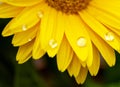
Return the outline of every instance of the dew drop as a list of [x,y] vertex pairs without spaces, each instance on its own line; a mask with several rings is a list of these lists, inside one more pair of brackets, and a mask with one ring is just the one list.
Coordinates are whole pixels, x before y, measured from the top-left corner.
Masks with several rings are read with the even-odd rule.
[[27,26],[25,25],[23,25],[22,28],[23,31],[26,31],[27,30]]
[[109,41],[113,41],[114,39],[114,34],[113,36],[112,32],[109,32],[105,34],[105,40]]
[[52,38],[49,42],[50,47],[52,48],[56,48],[58,46],[57,42],[53,39]]
[[40,11],[37,13],[39,18],[42,18],[43,17],[43,13],[44,12]]
[[31,41],[33,39],[29,38],[28,41]]
[[87,41],[84,37],[80,37],[77,41],[77,45],[80,47],[82,47],[86,46]]

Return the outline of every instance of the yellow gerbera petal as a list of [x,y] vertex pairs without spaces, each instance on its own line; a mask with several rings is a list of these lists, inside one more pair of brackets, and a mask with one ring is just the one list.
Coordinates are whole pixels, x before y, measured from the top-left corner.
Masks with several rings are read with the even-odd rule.
[[[49,43],[49,47],[47,51],[48,55],[51,57],[55,56],[57,53],[59,49],[60,45],[61,44],[64,33],[64,15],[60,12],[57,13],[56,21],[54,20],[56,23],[54,23],[54,28],[52,29],[54,29],[51,35],[53,36],[50,37],[52,41],[53,39],[55,42],[51,44],[50,45],[50,40]],[[50,28],[47,28],[47,32],[50,33],[48,29]],[[51,20],[53,19],[48,19]],[[56,47],[55,45],[56,43]],[[51,24],[51,23],[50,22],[50,24]],[[55,32],[55,33],[54,34],[54,32]],[[46,36],[47,36],[47,35],[46,34]]]
[[89,69],[89,71],[92,76],[96,76],[99,70],[100,64],[100,57],[99,52],[95,46],[93,44],[93,62],[91,66],[87,68]]
[[35,59],[43,58],[41,57],[47,52],[48,56],[54,58],[55,55],[57,55],[56,61],[57,60],[58,69],[63,72],[63,71],[68,70],[68,71],[70,75],[75,77],[76,81],[80,84],[82,84],[85,80],[87,75],[88,69],[92,76],[95,76],[98,72],[100,64],[100,57],[99,53],[101,54],[109,66],[113,66],[116,62],[114,49],[120,53],[120,0],[82,0],[84,1],[78,0],[74,0],[74,4],[72,0],[18,0],[0,0],[0,18],[13,18],[7,25],[3,31],[1,35],[6,36],[14,35],[13,37],[12,44],[15,46],[20,46],[20,47],[17,54],[17,60],[19,63],[23,63],[28,60],[31,56]]
[[[45,9],[44,16],[43,16],[41,21],[40,28],[41,29],[40,32],[40,38],[41,42],[40,40],[42,49],[46,49],[47,45],[48,47],[49,41],[51,38],[49,40],[49,37],[51,37],[51,33],[53,29],[52,30],[53,26],[53,20],[48,20],[50,12],[50,10],[53,10],[49,8],[51,7],[46,6],[48,7],[45,7]],[[48,21],[52,21],[49,23],[49,28],[48,25],[45,24],[48,24]],[[49,32],[47,31],[46,30],[49,30]],[[57,15],[53,15],[55,16]],[[46,34],[47,32],[47,36]],[[56,13],[56,12],[55,11],[55,13]],[[53,17],[53,16],[52,15],[52,17]],[[54,18],[55,18],[56,17],[54,17]],[[51,24],[51,22],[52,22],[52,23]],[[51,26],[50,27],[50,25],[51,25]],[[47,28],[48,26],[48,29]],[[51,27],[52,27],[52,28],[51,29]]]
[[85,68],[81,67],[79,74],[76,78],[75,78],[78,84],[83,84],[87,76],[88,70]]
[[66,20],[66,26],[65,33],[68,40],[73,49],[78,57],[81,61],[85,61],[87,58],[90,51],[92,51],[91,46],[91,42],[88,34],[84,26],[85,25],[81,25],[83,24],[79,16],[73,15],[67,15],[66,18],[67,22]]
[[[111,26],[112,27],[116,29],[119,29],[120,31],[120,17],[118,18],[110,14],[103,12],[105,11],[97,10],[97,8],[90,6],[89,7],[87,10],[91,15],[92,13],[92,17],[93,16],[99,21],[105,25]],[[97,12],[99,15],[96,15]],[[91,10],[92,10],[92,11],[91,12]]]
[[[41,28],[40,26],[41,30],[40,34],[41,40],[41,45],[42,49],[46,50],[49,56],[51,57],[55,56],[58,50],[62,40],[64,34],[63,21],[64,17],[63,19],[63,14],[60,12],[58,12],[53,9],[49,7],[50,8],[46,8],[44,15],[41,21]],[[46,25],[47,23],[47,27]]]
[[[116,60],[114,50],[103,40],[89,28],[87,28],[89,32],[91,39],[94,44],[98,49],[107,63],[109,66],[113,66],[114,65]],[[108,54],[109,54],[109,55],[108,56]]]
[[[94,0],[89,4],[91,5],[98,9],[99,11],[99,9],[105,11],[106,13],[107,11],[109,15],[110,14],[120,17],[120,12],[119,14],[120,10],[120,8],[119,10],[120,6],[120,1],[118,0],[115,1],[113,0],[114,1],[110,0],[111,1],[107,0],[106,2],[105,0],[101,1],[100,0],[98,1]],[[109,3],[107,2],[109,1],[110,2]],[[103,2],[105,3],[102,3]],[[106,5],[106,3],[107,3],[107,4]]]
[[71,77],[72,75],[76,77],[77,77],[80,71],[81,65],[81,64],[77,56],[74,54],[71,62],[68,68],[67,69]]
[[68,42],[64,36],[64,38],[62,42],[59,50],[57,54],[57,65],[59,70],[63,72],[64,71],[66,70],[72,60],[73,55],[73,51],[69,44],[68,43]]
[[107,26],[110,30],[114,32],[118,35],[120,36],[120,30],[114,28],[109,26]]
[[16,33],[13,38],[12,40],[12,44],[15,46],[19,46],[24,44],[32,40],[36,35],[36,33],[39,27],[37,24],[36,26],[35,26],[30,29],[23,32]]
[[31,55],[32,57],[31,53],[33,48],[33,42],[35,41],[32,41],[28,43],[19,47],[17,54],[16,59],[17,60],[19,64],[21,64],[25,62],[29,59],[30,59]]
[[90,44],[89,49],[91,50],[89,51],[88,56],[86,62],[88,67],[90,67],[92,65],[93,61],[93,48]]
[[[104,40],[112,47],[116,50],[119,51],[120,51],[120,46],[119,41],[120,43],[120,38],[112,32],[111,32],[99,22],[92,16],[85,11],[83,11],[79,12],[80,15],[83,19],[86,24],[95,32]],[[111,36],[114,37],[110,40],[108,40],[109,38],[107,37]]]
[[16,17],[18,14],[19,13],[24,9],[22,8],[10,5],[3,3],[0,5],[0,18],[7,18]]
[[41,2],[42,1],[44,0],[0,0],[0,2],[4,2],[10,4],[10,5],[19,6],[30,6]]
[[42,57],[45,53],[45,52],[41,47],[40,34],[41,30],[40,32],[40,28],[39,30],[38,28],[36,37],[35,42],[33,48],[33,53],[32,51],[33,59],[38,59]]
[[86,65],[86,61],[82,62],[84,61],[79,60],[81,65],[81,66],[85,68],[87,64]]
[[[119,0],[113,1],[115,0],[104,0],[106,1],[102,0],[96,0],[98,1],[94,0],[90,3],[96,3],[98,5],[103,5],[108,6],[112,5],[110,6],[114,5],[115,6],[110,8],[118,7],[118,5],[120,8],[120,6],[119,6],[120,2]],[[110,1],[109,3],[107,2]],[[103,4],[103,2],[104,2],[104,3]],[[107,3],[107,4],[106,5],[106,3]]]
[[[3,32],[2,33],[3,36],[8,36],[13,34],[14,33],[23,31],[27,30],[32,27],[37,23],[40,21],[39,15],[38,14],[41,10],[42,8],[43,10],[44,4],[40,5],[38,5],[30,7],[25,8],[19,15],[10,22],[9,23],[5,28]],[[29,15],[29,19],[28,17]]]

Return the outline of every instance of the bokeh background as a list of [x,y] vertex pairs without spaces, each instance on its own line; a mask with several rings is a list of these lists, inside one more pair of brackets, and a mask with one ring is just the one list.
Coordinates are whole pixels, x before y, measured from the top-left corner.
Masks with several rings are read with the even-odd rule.
[[[12,37],[5,37],[3,38],[1,34],[0,39],[0,87],[120,87],[120,53],[119,55],[116,51],[116,65],[112,67],[108,67],[108,65],[102,59],[101,67],[97,76],[92,77],[88,74],[87,78],[84,84],[80,85],[79,85],[75,82],[74,78],[69,76],[67,72],[63,72],[58,71],[56,62],[56,58],[49,58],[47,55],[47,54],[42,58],[39,60],[34,60],[31,58],[30,60],[23,64],[18,64],[15,58],[16,57],[17,49],[18,49],[17,47],[13,47],[11,43]],[[6,24],[12,19],[0,19],[0,33],[1,33]]]

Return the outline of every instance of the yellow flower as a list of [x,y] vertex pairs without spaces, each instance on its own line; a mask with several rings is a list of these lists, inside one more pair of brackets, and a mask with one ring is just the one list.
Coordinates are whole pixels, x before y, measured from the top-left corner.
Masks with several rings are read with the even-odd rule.
[[70,76],[74,76],[77,82],[77,83],[81,84],[85,81],[88,71],[89,71],[92,76],[95,76],[98,72],[100,65],[100,53],[109,66],[113,66],[115,63],[115,55],[114,50],[115,50],[120,53],[120,0],[0,0],[0,18],[13,18],[7,25],[3,31],[1,35],[6,36],[14,35],[12,42],[13,46],[20,46],[17,55],[16,60],[17,58],[18,63],[22,63],[26,62],[29,58],[37,59],[41,58],[46,52],[50,57],[54,57],[56,54],[57,66],[58,64],[58,69],[63,72],[63,71],[67,70],[70,75]]

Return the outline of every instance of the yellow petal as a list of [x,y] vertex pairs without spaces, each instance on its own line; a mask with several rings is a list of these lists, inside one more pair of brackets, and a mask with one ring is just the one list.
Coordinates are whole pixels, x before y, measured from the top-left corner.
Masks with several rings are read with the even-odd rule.
[[[55,45],[55,43],[50,45],[49,48],[47,51],[48,55],[51,57],[55,56],[56,55],[58,51],[63,37],[64,33],[64,20],[63,15],[60,11],[59,13],[58,11],[56,20],[54,20],[55,24],[54,22],[54,28],[52,29],[54,29],[51,35],[52,35],[50,38],[55,40],[57,45],[56,46],[58,47],[53,46]],[[46,31],[49,33],[50,33],[48,27]],[[53,20],[51,18],[48,20]],[[45,38],[47,36],[46,34]],[[51,47],[52,45],[52,49]],[[51,17],[51,16],[50,15],[50,17]],[[50,22],[50,24],[51,24],[51,23]]]
[[41,45],[42,49],[46,50],[48,54],[50,57],[54,57],[58,51],[60,45],[64,34],[64,30],[63,26],[64,28],[63,23],[64,25],[63,21],[64,23],[63,18],[64,20],[63,15],[61,12],[57,12],[55,9],[48,7],[47,6],[43,17],[43,19],[42,17],[40,28],[41,28],[40,35],[41,41]]
[[92,65],[93,61],[93,47],[91,46],[88,48],[91,49],[88,54],[88,56],[86,62],[88,67],[90,67]]
[[114,32],[119,36],[120,36],[120,30],[114,28],[110,26],[107,26],[110,30]]
[[28,43],[19,47],[17,54],[16,59],[17,60],[19,64],[21,64],[25,62],[29,59],[30,59],[31,55],[32,57],[31,53],[33,48],[33,42],[35,41],[32,41]]
[[67,14],[66,19],[66,23],[65,21],[66,25],[65,30],[65,34],[70,44],[78,57],[81,61],[85,61],[87,59],[89,52],[92,52],[91,46],[91,42],[88,34],[84,25],[79,16],[75,15],[70,15],[68,16]]
[[87,76],[88,70],[85,68],[81,67],[79,74],[76,78],[75,78],[78,84],[83,84]]
[[[53,26],[53,21],[54,22],[53,20],[48,20],[51,8],[50,10],[50,7],[46,6],[45,9],[44,15],[41,20],[40,27],[40,36],[39,37],[41,41],[41,45],[42,49],[45,49],[49,43],[50,42],[47,42],[46,43],[46,39],[48,41],[49,40],[49,37],[51,37],[51,32],[53,31],[49,28],[51,26],[49,25]],[[52,23],[48,23],[48,21],[51,21]],[[48,27],[46,26],[50,26]],[[49,29],[49,33],[48,31]],[[47,32],[47,36],[46,34]],[[52,15],[52,17],[53,17],[53,16]],[[47,31],[46,32],[46,30],[47,30]]]
[[42,57],[45,53],[45,52],[41,47],[40,32],[40,29],[38,29],[35,41],[34,43],[32,55],[33,55],[33,59],[38,59]]
[[[11,22],[9,22],[7,26],[5,28],[2,33],[3,36],[8,36],[14,34],[14,33],[23,31],[27,30],[37,24],[40,20],[38,13],[39,12],[40,12],[42,8],[43,10],[44,4],[44,2],[43,4],[42,2],[43,6],[40,5],[42,4],[30,7],[26,7],[18,16],[11,20]],[[28,17],[29,15],[29,19]]]
[[12,44],[15,46],[19,46],[24,44],[32,40],[36,35],[36,33],[39,27],[39,25],[37,25],[35,26],[30,29],[26,31],[20,32],[15,34],[12,40]]
[[76,77],[77,77],[80,71],[81,65],[79,60],[75,54],[74,55],[70,64],[68,68],[67,69],[71,77],[72,75]]
[[[108,1],[110,0],[102,0],[104,1],[98,0],[92,0],[90,4],[91,5],[97,8],[98,9],[102,10],[109,13],[110,14],[114,15],[118,17],[120,17],[120,8],[119,10],[120,6],[120,0],[115,0],[117,1],[112,0]],[[104,2],[104,3],[103,4],[103,2]],[[108,4],[108,2],[109,2],[109,3]],[[107,4],[106,5],[106,3],[107,3]],[[98,13],[98,15],[99,15],[99,14]]]
[[16,6],[30,6],[41,2],[42,1],[44,0],[0,0],[0,2],[4,2],[8,4],[10,4]]
[[85,68],[87,64],[85,60],[84,62],[80,60],[79,59],[81,66]]
[[95,46],[93,44],[93,62],[91,66],[87,68],[89,69],[89,71],[92,76],[96,76],[99,70],[100,64],[100,57],[99,52]]
[[21,8],[19,7],[13,6],[3,3],[1,4],[0,5],[0,18],[7,18],[16,17],[18,14],[19,13],[23,10],[22,6]]
[[103,40],[96,34],[91,30],[92,29],[87,28],[90,35],[91,39],[94,44],[98,49],[107,63],[109,66],[113,66],[114,65],[116,60],[114,50]]
[[[97,9],[97,8],[90,6],[89,7],[87,10],[89,13],[99,21],[105,25],[110,26],[116,29],[119,29],[120,31],[120,17],[118,18],[113,15],[109,14],[108,13]],[[97,13],[97,14],[96,15],[96,13]],[[99,14],[99,15],[98,16],[98,14]]]
[[[96,33],[106,42],[113,48],[119,52],[120,50],[120,46],[119,41],[120,43],[120,38],[112,32],[109,30],[103,25],[92,16],[85,11],[80,11],[79,13],[82,18],[87,25]],[[113,40],[110,40],[110,41],[106,39],[106,35],[109,34],[110,33],[113,38]]]
[[64,36],[64,38],[62,42],[59,50],[57,56],[57,65],[59,70],[63,72],[66,70],[72,60],[73,55],[73,51],[68,43],[68,42]]

